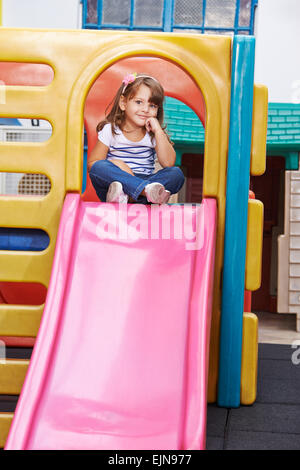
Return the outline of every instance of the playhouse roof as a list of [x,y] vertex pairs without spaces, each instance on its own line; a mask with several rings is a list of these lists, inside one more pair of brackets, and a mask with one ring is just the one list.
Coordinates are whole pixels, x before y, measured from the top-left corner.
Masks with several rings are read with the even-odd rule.
[[[300,104],[282,103],[269,103],[268,118],[267,145],[268,149],[276,149],[300,151]],[[186,143],[204,143],[204,129],[197,115],[188,106],[173,98],[167,97],[165,107],[165,120],[167,124],[167,130],[175,144]]]
[[300,104],[282,103],[269,103],[268,116],[267,144],[271,146],[292,147],[296,150],[300,150]]

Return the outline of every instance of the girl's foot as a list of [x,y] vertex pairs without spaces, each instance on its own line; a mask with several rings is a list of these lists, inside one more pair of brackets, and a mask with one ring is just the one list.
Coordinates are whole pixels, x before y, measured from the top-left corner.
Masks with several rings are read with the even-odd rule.
[[153,183],[147,184],[145,188],[145,192],[148,202],[149,202],[157,204],[163,204],[167,203],[171,195],[170,191],[166,190],[164,186],[160,183],[155,182]]
[[106,197],[106,202],[110,202],[127,203],[128,201],[128,195],[124,193],[123,188],[121,183],[117,181],[115,181],[110,184]]

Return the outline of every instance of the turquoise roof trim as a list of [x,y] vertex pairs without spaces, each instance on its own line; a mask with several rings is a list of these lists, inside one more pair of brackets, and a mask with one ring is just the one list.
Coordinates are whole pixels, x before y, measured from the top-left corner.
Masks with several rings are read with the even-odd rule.
[[271,146],[292,148],[296,150],[300,150],[300,104],[282,103],[269,103],[268,110],[268,121],[267,140],[267,144]]
[[[282,103],[269,103],[268,110],[267,150],[273,150],[300,151],[300,104]],[[195,112],[181,102],[171,97],[166,97],[165,104],[165,121],[167,125],[167,131],[172,140],[175,144],[204,144],[204,130],[203,126]]]
[[195,112],[185,104],[174,98],[166,97],[164,106],[165,122],[167,125],[167,131],[171,139],[175,144],[188,143],[195,144],[204,143],[204,128],[201,122]]

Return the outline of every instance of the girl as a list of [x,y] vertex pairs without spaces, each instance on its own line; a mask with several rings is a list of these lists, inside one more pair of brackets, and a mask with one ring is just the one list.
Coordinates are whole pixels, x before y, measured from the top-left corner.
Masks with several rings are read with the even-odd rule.
[[[178,192],[184,183],[184,176],[180,168],[174,166],[176,155],[173,147],[163,127],[163,110],[164,90],[158,81],[153,77],[142,74],[129,74],[123,80],[122,84],[117,93],[111,110],[105,120],[100,122],[97,127],[98,140],[88,159],[88,169],[91,181],[100,200],[108,202],[127,203],[130,196],[130,201],[164,204],[168,202],[170,195]],[[154,165],[156,156],[163,169],[154,174]]]

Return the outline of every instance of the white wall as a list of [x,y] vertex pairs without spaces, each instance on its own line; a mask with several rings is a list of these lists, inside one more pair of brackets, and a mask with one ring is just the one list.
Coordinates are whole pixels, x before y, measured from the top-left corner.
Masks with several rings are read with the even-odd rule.
[[81,28],[81,9],[80,0],[2,0],[2,25],[8,27],[21,27],[44,28],[51,28],[74,29]]
[[300,41],[300,0],[259,0],[255,18],[256,53],[255,72],[255,82],[265,84],[269,90],[269,102],[273,102],[300,103],[300,57],[299,53]]

